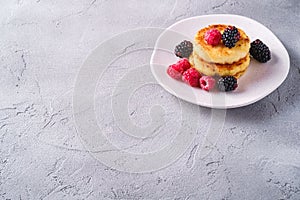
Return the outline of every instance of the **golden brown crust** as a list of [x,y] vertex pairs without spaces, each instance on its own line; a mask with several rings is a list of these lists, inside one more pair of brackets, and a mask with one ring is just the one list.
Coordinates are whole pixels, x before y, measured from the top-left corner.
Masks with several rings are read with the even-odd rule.
[[[204,38],[205,33],[209,30],[214,28],[218,30],[222,33],[224,32],[224,31],[228,26],[229,25],[220,24],[217,24],[213,25],[209,25],[209,26],[199,30],[195,36],[195,41],[196,43],[201,45],[204,49],[209,51],[211,49],[217,47],[207,44]],[[243,44],[245,43],[249,43],[250,41],[249,37],[246,34],[243,30],[238,28],[239,34],[240,32],[240,37],[239,41],[236,46],[236,47]],[[223,43],[221,41],[217,46],[224,48],[225,49],[219,49],[226,54],[227,53],[228,55],[228,52],[229,48],[225,47]],[[234,47],[230,49],[234,49],[235,47]]]
[[231,75],[233,76],[237,79],[241,77],[243,75],[244,75],[247,69],[244,70],[236,73],[237,74]]
[[246,56],[246,55],[249,51],[250,45],[250,40],[249,38],[243,30],[238,28],[238,30],[240,34],[240,38],[239,40],[233,48],[229,48],[224,45],[221,40],[218,45],[214,46],[207,44],[204,38],[205,33],[209,30],[214,28],[218,30],[222,33],[228,26],[229,25],[219,24],[215,24],[204,28],[200,29],[195,36],[194,41],[194,47],[195,45],[194,51],[201,57],[206,61],[208,62],[221,63],[219,64],[229,63],[229,64],[237,61]]

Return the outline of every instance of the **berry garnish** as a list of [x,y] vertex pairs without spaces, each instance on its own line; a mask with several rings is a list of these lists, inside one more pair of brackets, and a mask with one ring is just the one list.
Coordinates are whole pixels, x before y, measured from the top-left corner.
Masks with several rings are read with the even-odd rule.
[[223,44],[227,47],[230,48],[234,47],[237,42],[238,42],[240,38],[240,34],[238,30],[235,26],[228,26],[224,31],[222,35]]
[[220,41],[222,38],[222,34],[218,30],[214,28],[215,29],[211,29],[206,32],[204,36],[204,38],[208,45],[209,44],[213,46],[218,45]]
[[250,52],[250,54],[253,58],[262,63],[265,63],[271,59],[271,53],[267,45],[264,44],[261,40],[257,39],[251,43]]
[[189,62],[188,59],[184,58],[182,59],[181,59],[175,64],[169,66],[167,70],[168,75],[175,79],[180,80],[182,76],[182,75],[184,72],[185,71],[191,67]]
[[189,60],[187,58],[183,58],[179,60],[176,64],[177,66],[178,64],[178,66],[182,71],[182,73],[191,67]]
[[188,84],[193,87],[199,87],[199,80],[201,77],[200,73],[194,68],[191,68],[189,69],[183,73],[182,80]]
[[175,47],[175,48],[174,52],[177,57],[184,58],[188,58],[191,54],[193,50],[193,44],[189,41],[185,40],[183,41]]
[[237,80],[234,76],[223,76],[225,77],[221,77],[218,81],[218,89],[221,91],[226,92],[235,90],[238,87]]
[[171,77],[175,79],[180,80],[182,76],[182,74],[179,70],[178,72],[178,67],[174,64],[172,65],[170,65],[167,70],[167,74]]
[[215,79],[213,77],[207,76],[202,76],[199,81],[200,87],[204,90],[209,91],[213,89],[215,85]]

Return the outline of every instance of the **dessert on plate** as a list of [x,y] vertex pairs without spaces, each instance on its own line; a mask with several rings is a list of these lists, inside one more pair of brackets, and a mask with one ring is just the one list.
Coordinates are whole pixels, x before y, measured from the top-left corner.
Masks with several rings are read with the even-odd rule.
[[251,43],[249,38],[245,32],[241,29],[231,25],[217,24],[213,24],[199,30],[196,34],[193,42],[185,40],[176,46],[174,52],[176,56],[181,58],[178,62],[168,67],[167,72],[172,78],[183,81],[193,87],[199,87],[204,90],[209,91],[215,88],[215,84],[219,90],[226,92],[235,90],[238,86],[237,81],[246,71],[250,63],[250,55],[259,62],[264,63],[271,59],[271,54],[269,48],[261,40],[257,39]]
[[[243,75],[246,71],[249,65],[250,61],[249,48],[250,50],[250,40],[244,31],[238,28],[231,26],[220,24],[215,25],[211,25],[207,27],[203,28],[196,33],[194,40],[194,44],[193,53],[190,55],[189,60],[192,66],[196,68],[199,72],[209,76],[234,76],[236,79]],[[238,39],[234,46],[230,43],[228,48],[221,40],[212,45],[206,35],[206,33],[211,30],[219,31],[221,35],[227,30],[232,31],[237,30],[236,36]]]

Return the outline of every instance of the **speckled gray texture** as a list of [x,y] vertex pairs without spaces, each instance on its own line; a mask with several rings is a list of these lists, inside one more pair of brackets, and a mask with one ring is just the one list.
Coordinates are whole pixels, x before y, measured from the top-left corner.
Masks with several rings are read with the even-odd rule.
[[[164,1],[78,0],[74,1],[60,0],[0,0],[0,94],[0,199],[160,199],[185,200],[189,199],[230,200],[259,200],[300,199],[300,88],[300,36],[300,1],[295,0],[253,1],[236,1],[232,0],[218,1],[182,1]],[[142,174],[120,172],[104,165],[89,154],[78,139],[73,117],[72,102],[72,94],[76,78],[81,65],[85,59],[96,46],[112,36],[127,30],[144,27],[156,27],[165,28],[177,21],[188,17],[215,13],[240,14],[257,20],[272,30],[283,43],[289,52],[291,63],[290,72],[285,82],[274,92],[262,100],[250,106],[227,111],[225,124],[219,139],[209,155],[203,158],[199,156],[202,146],[203,137],[200,133],[188,150],[175,163],[161,170]],[[148,85],[134,93],[128,105],[129,116],[135,124],[142,126],[148,123],[151,119],[148,112],[149,107],[143,107],[144,103],[165,105],[170,112],[165,113],[168,122],[177,120],[177,100],[157,85]],[[151,54],[150,50],[135,53],[127,58],[121,58],[111,65],[103,76],[103,81],[108,85],[103,93],[114,87],[110,74],[120,74],[126,72],[130,65],[139,65],[148,64]],[[168,135],[153,142],[153,146],[143,143],[130,146],[132,152],[140,152],[159,148],[173,138],[171,124],[163,131]],[[199,133],[206,127],[211,110],[199,107],[200,111],[203,115],[199,127]],[[119,138],[112,134],[107,136],[114,140]],[[108,123],[104,126],[109,129],[114,127]]]

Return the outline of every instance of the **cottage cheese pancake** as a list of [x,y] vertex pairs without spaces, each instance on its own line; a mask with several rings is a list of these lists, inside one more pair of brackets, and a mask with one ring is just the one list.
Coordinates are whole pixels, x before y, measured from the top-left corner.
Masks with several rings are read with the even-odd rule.
[[207,62],[200,57],[196,54],[193,53],[190,58],[190,60],[191,66],[195,68],[201,73],[208,76],[226,76],[230,75],[235,77],[236,78],[240,78],[246,71],[249,65],[250,61],[250,57],[249,53],[243,58],[233,63],[229,64],[225,64],[211,63]]
[[238,42],[236,43],[234,47],[230,48],[226,47],[222,42],[215,46],[208,44],[207,43],[204,38],[205,34],[208,30],[215,29],[219,30],[222,34],[228,25],[218,24],[216,25],[211,25],[200,30],[196,33],[194,40],[194,54],[199,56],[200,57],[205,61],[211,63],[226,64],[230,64],[238,61],[246,56],[249,52],[250,44],[250,40],[249,38],[244,31],[238,28],[239,34],[240,34],[240,38]]

